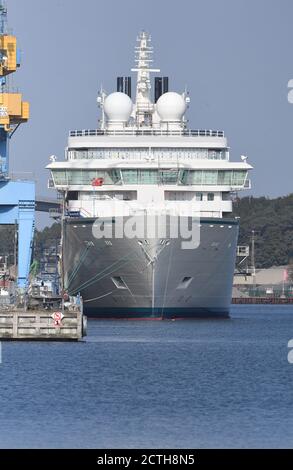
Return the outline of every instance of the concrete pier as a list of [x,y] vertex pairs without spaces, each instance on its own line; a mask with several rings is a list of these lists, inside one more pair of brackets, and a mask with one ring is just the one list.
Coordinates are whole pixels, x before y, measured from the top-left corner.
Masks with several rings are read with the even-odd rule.
[[87,319],[83,315],[82,311],[65,311],[63,316],[62,312],[42,311],[7,310],[3,311],[0,310],[0,340],[9,340],[62,341],[79,341],[86,335]]

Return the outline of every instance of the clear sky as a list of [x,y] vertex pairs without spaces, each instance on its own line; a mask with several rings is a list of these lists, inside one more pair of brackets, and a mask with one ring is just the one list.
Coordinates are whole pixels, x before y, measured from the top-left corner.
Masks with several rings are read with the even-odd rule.
[[134,62],[134,49],[137,33],[143,28],[151,33],[155,50],[155,66],[161,68],[163,74],[170,76],[172,91],[183,91],[187,84],[192,101],[189,113],[190,127],[224,130],[228,136],[233,160],[238,160],[241,154],[248,155],[250,163],[254,165],[252,194],[273,197],[293,192],[293,106],[287,102],[287,83],[293,76],[293,0],[120,0],[8,0],[9,25],[18,37],[23,59],[22,67],[15,76],[14,84],[20,87],[25,99],[31,102],[31,120],[18,131],[12,145],[12,170],[17,171],[35,171],[38,182],[38,194],[50,194],[46,188],[48,173],[45,169],[49,156],[55,154],[62,160],[69,129],[96,128],[98,116],[96,98],[101,82],[108,93],[115,90],[117,75],[127,75]]

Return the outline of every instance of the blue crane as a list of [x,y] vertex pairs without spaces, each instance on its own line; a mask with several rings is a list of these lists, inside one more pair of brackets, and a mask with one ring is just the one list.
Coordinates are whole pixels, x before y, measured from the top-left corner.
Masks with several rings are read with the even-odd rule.
[[[19,288],[24,290],[28,287],[35,223],[35,181],[26,181],[11,177],[9,169],[9,144],[11,139],[20,125],[28,121],[30,112],[29,103],[22,100],[22,94],[11,91],[9,85],[9,75],[15,73],[20,65],[20,54],[17,45],[17,38],[13,35],[9,34],[7,26],[7,8],[3,1],[0,0],[0,225],[17,225],[18,238],[18,252],[17,283]],[[0,255],[4,255],[1,251],[0,245]]]

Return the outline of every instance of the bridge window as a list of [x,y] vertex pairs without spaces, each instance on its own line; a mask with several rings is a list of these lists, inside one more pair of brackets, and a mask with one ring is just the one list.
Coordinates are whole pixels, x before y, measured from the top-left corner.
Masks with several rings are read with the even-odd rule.
[[177,183],[178,179],[178,170],[174,170],[170,169],[172,170],[161,170],[160,173],[160,179],[162,184],[170,184]]
[[62,186],[87,185],[92,185],[93,180],[98,179],[102,179],[104,185],[111,185],[119,183],[121,179],[119,170],[114,169],[109,171],[97,170],[52,170],[53,178],[56,186]]
[[212,186],[216,185],[234,187],[243,187],[247,177],[247,170],[182,170],[172,169],[148,170],[126,169],[98,170],[76,169],[57,170],[53,169],[52,173],[55,185],[59,186],[92,185],[93,180],[98,179],[103,179],[103,185],[114,185],[123,183],[127,185],[155,185],[159,184],[168,185],[179,185]]
[[247,170],[184,170],[179,172],[179,180],[180,184],[185,185],[213,185],[236,186],[244,186],[247,175]]

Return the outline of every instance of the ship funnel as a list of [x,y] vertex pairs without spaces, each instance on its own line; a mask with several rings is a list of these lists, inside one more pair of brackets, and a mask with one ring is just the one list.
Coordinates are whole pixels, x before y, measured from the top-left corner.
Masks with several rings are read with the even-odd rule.
[[124,92],[124,78],[122,77],[118,77],[117,80],[117,92],[122,93]]
[[168,93],[169,91],[169,77],[163,77],[163,94]]
[[167,77],[156,77],[155,80],[155,103],[157,103],[161,96],[164,94],[169,92],[169,78]]
[[126,94],[130,99],[132,96],[132,84],[131,77],[118,77],[117,80],[117,92]]
[[156,77],[155,80],[155,103],[157,103],[157,102],[162,95],[163,93],[163,85],[162,78],[160,77]]

